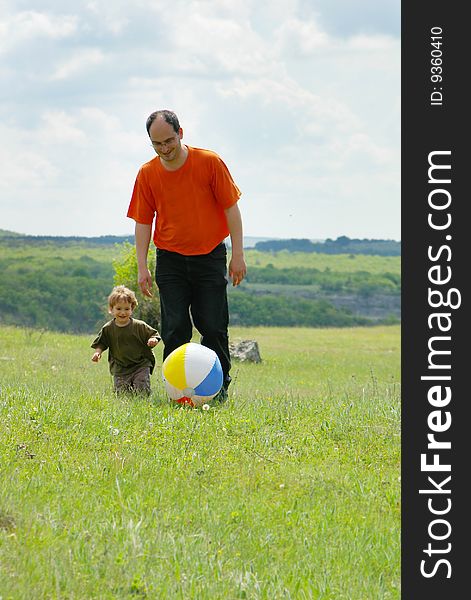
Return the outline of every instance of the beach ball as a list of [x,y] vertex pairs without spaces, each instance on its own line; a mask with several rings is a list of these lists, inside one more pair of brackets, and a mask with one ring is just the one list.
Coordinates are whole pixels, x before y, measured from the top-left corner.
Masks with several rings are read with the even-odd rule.
[[164,361],[162,367],[162,375],[166,390],[170,398],[178,403],[193,406],[200,406],[206,403],[214,397],[222,387],[223,379],[222,367],[217,354],[211,349],[197,343],[190,342],[182,345],[170,353]]

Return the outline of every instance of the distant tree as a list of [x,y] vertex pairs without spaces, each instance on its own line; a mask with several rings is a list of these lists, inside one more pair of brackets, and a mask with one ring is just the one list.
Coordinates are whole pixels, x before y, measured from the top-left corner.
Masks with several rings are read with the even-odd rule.
[[323,242],[313,242],[308,239],[295,239],[273,240],[262,241],[255,244],[255,249],[264,252],[276,252],[284,250],[291,252],[314,252],[324,254],[348,254],[351,256],[358,254],[390,256],[400,256],[401,252],[401,243],[393,240],[369,239],[351,239],[346,236],[340,236],[335,240],[328,238]]
[[255,249],[261,251],[270,252],[274,252],[282,250],[287,250],[291,252],[314,252],[314,244],[308,239],[287,239],[285,240],[276,240],[260,241],[255,244]]

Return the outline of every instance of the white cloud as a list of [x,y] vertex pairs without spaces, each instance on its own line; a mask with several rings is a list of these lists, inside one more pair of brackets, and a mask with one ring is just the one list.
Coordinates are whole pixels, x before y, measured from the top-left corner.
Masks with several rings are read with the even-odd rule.
[[[360,127],[359,119],[349,109],[347,105],[338,100],[327,101],[320,95],[314,93],[305,88],[296,81],[288,77],[276,79],[236,80],[231,87],[220,87],[219,92],[224,96],[234,96],[248,102],[252,100],[254,106],[263,106],[262,110],[273,108],[284,113],[284,119],[288,122],[292,132],[292,137],[296,137],[296,143],[302,139],[307,142],[312,135],[316,139],[321,135],[331,134],[335,131],[341,132],[354,130]],[[290,139],[282,139],[283,145],[289,145]]]
[[329,37],[325,32],[320,29],[318,25],[314,20],[302,21],[296,18],[292,18],[283,23],[281,27],[274,33],[279,47],[278,52],[282,53],[286,52],[290,55],[295,55],[308,56],[325,47],[330,43]]
[[78,127],[74,118],[62,111],[48,111],[42,115],[42,123],[38,131],[37,138],[46,146],[59,143],[75,143],[84,141],[85,135],[83,131]]
[[[272,53],[265,43],[253,30],[248,21],[206,16],[199,14],[188,14],[175,28],[174,34],[175,48],[168,55],[175,69],[180,70],[180,60],[184,58],[183,68],[186,70],[185,62],[191,57],[191,63],[199,62],[200,67],[204,64],[208,75],[225,78],[242,73],[246,76],[257,75],[270,68]],[[174,54],[176,59],[171,60]]]
[[1,42],[0,49],[4,51],[11,50],[17,45],[26,42],[31,43],[34,39],[47,38],[58,40],[69,37],[77,31],[79,20],[77,16],[59,16],[33,11],[24,11],[7,17],[0,25],[0,38]]
[[0,187],[3,191],[3,202],[11,203],[18,212],[18,208],[16,197],[24,197],[24,190],[26,189],[31,192],[46,185],[59,174],[59,170],[52,164],[50,160],[35,149],[33,143],[22,147],[11,146],[8,152],[5,148],[0,149],[0,161],[2,165],[0,183]]
[[86,48],[78,51],[65,61],[61,62],[51,77],[52,80],[68,79],[83,71],[100,64],[105,61],[105,55],[99,48]]
[[123,8],[116,0],[112,2],[103,2],[91,1],[86,3],[86,8],[88,12],[102,21],[104,27],[115,35],[118,35],[126,29],[130,22],[130,15],[123,14]]
[[391,36],[381,35],[366,35],[356,35],[348,39],[348,46],[354,50],[364,50],[368,51],[389,50],[397,45],[397,40]]

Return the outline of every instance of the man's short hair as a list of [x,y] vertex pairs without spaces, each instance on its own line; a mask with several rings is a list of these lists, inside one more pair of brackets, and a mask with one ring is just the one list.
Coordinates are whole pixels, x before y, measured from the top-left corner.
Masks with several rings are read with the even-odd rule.
[[178,133],[180,129],[179,121],[177,115],[172,111],[164,109],[165,110],[159,110],[151,113],[147,119],[146,124],[147,133],[150,135],[150,127],[157,117],[161,117],[170,125],[171,125],[175,132]]

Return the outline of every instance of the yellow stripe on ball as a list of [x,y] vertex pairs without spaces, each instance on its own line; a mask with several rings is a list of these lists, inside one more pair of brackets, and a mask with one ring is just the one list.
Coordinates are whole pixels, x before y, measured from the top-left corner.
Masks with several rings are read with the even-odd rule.
[[184,344],[172,352],[170,361],[165,360],[162,366],[162,371],[165,378],[171,385],[181,390],[188,387],[185,371],[185,355],[188,344]]

